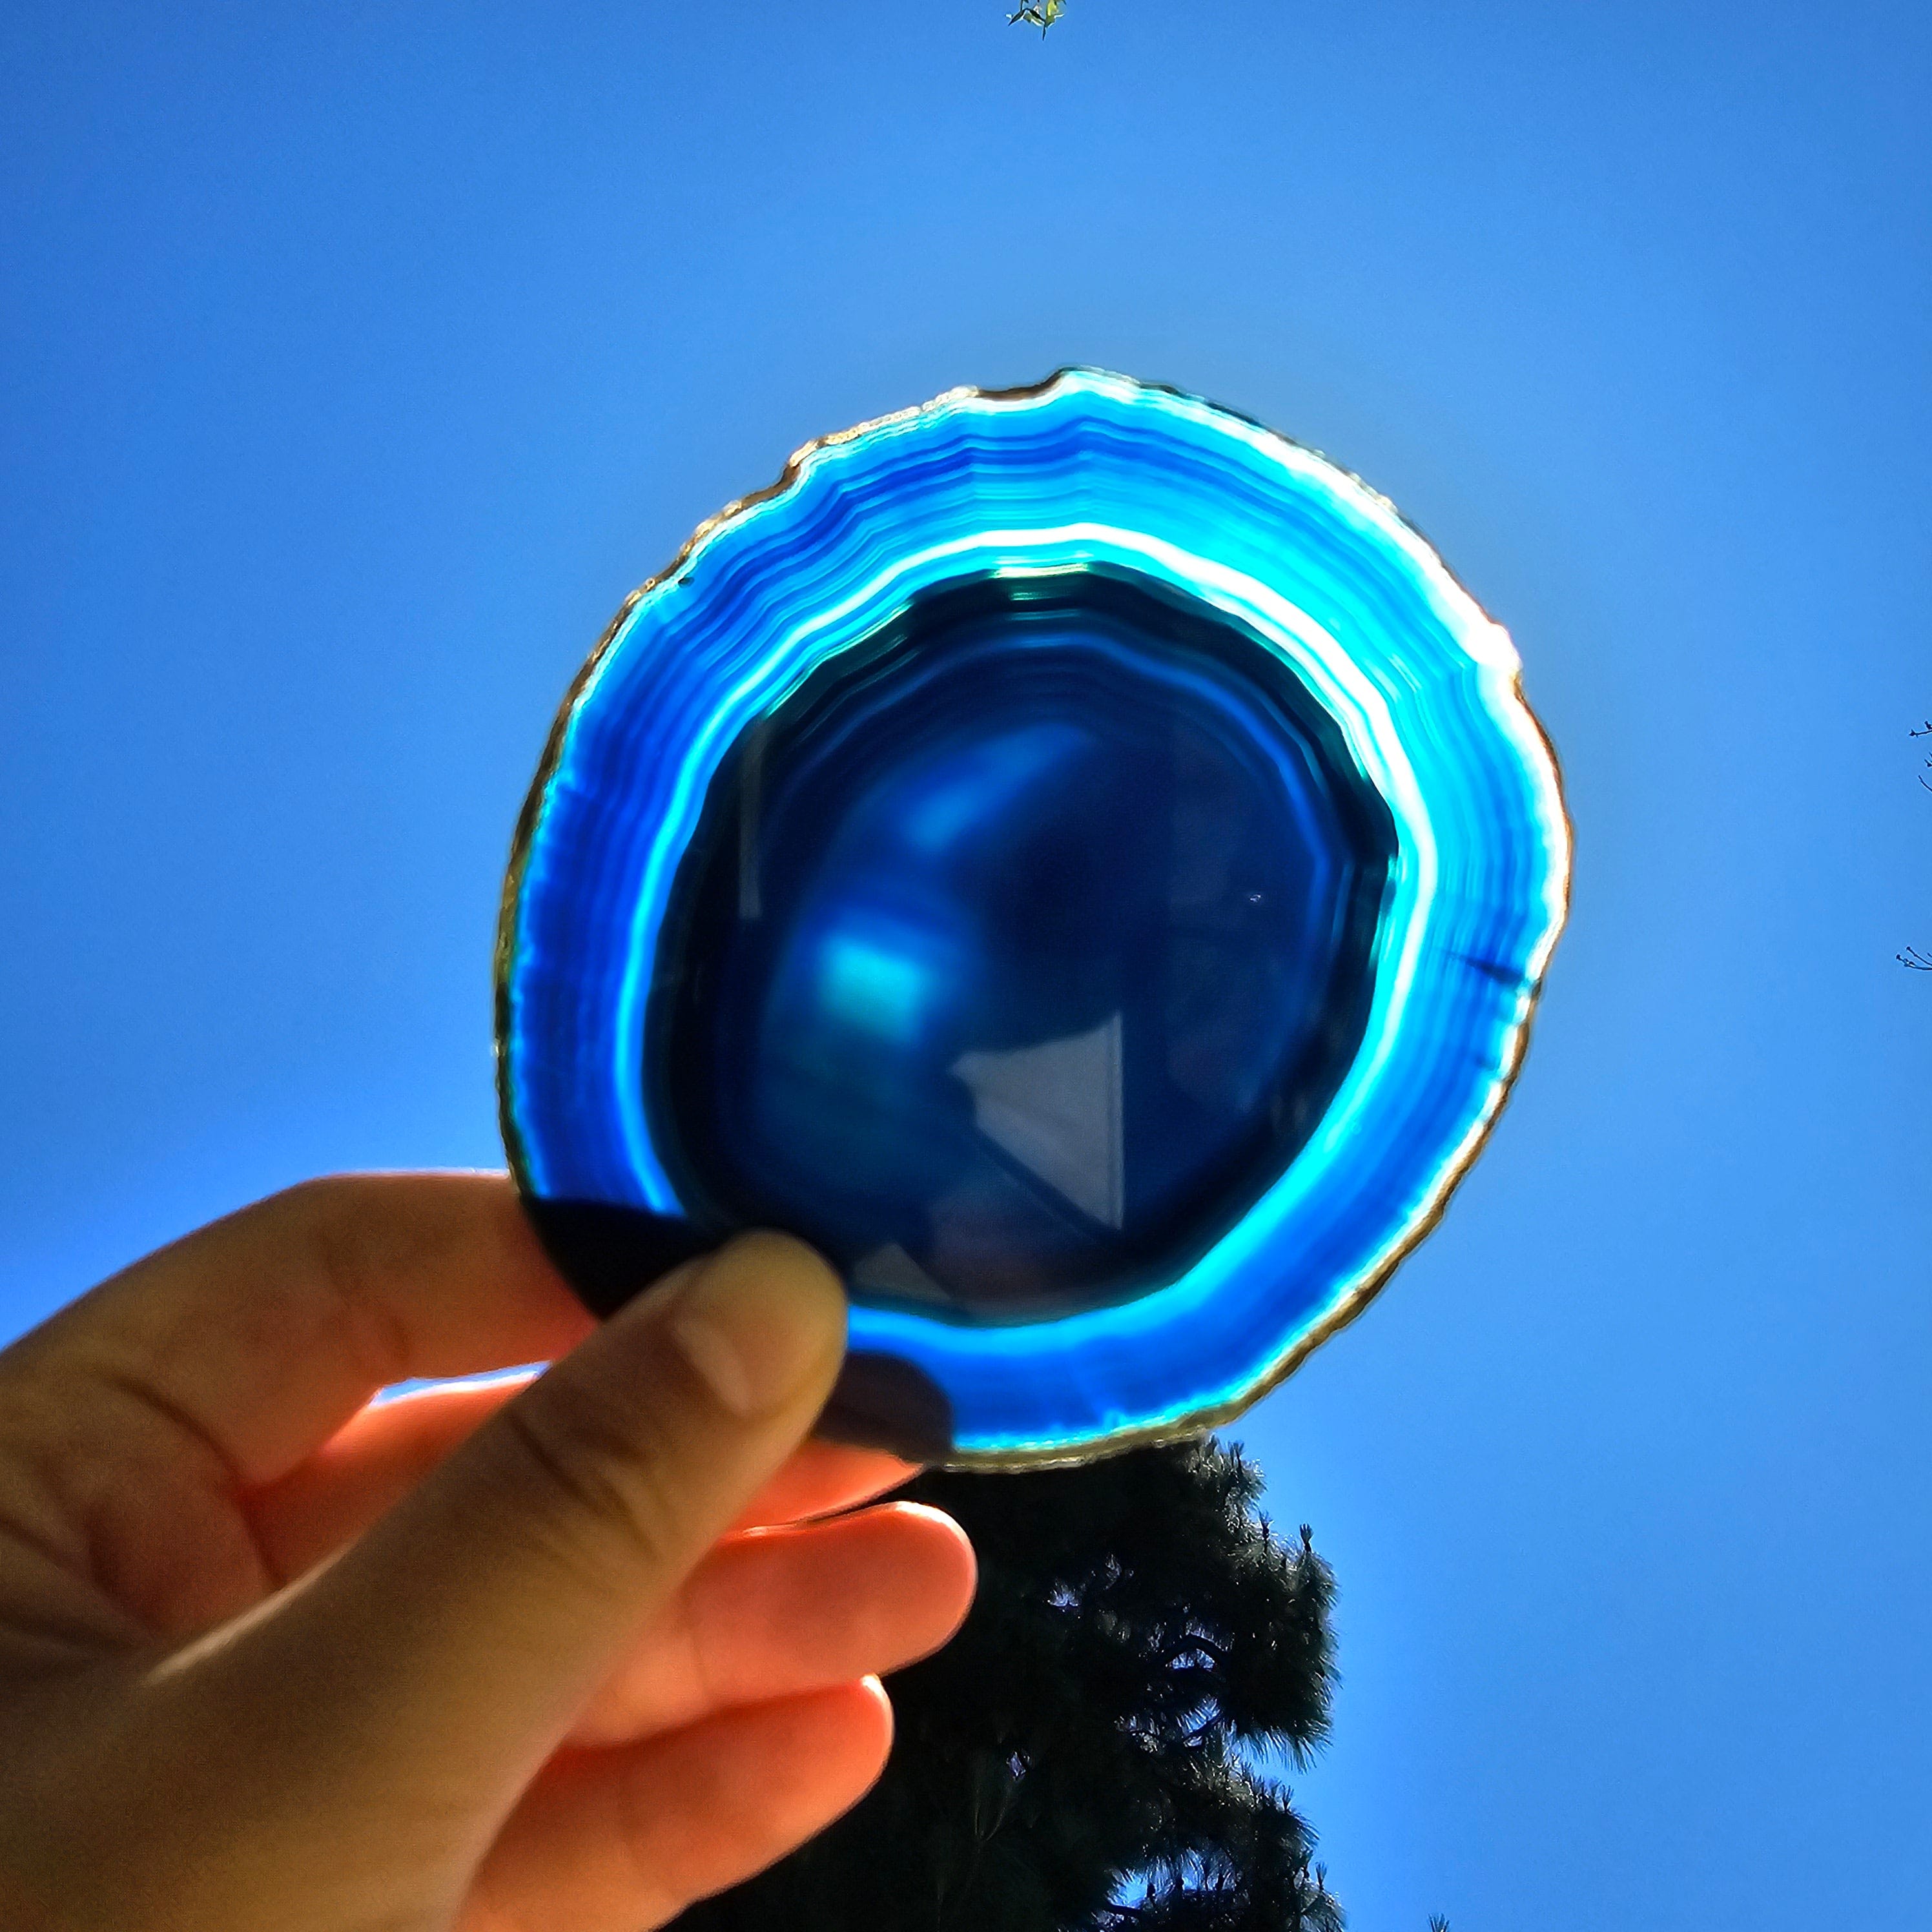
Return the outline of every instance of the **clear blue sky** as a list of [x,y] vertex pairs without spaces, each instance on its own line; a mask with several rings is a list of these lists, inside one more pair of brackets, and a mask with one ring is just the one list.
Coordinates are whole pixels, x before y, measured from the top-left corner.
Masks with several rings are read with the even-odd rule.
[[1932,701],[1932,20],[1921,4],[1078,0],[1043,46],[985,0],[826,4],[10,4],[0,20],[0,1334],[164,1238],[307,1172],[350,1166],[494,1162],[488,972],[493,912],[512,821],[562,686],[622,595],[724,500],[766,482],[795,443],[962,381],[1011,384],[1080,359],[1204,391],[1324,449],[1394,497],[1514,632],[1566,767],[1579,835],[1576,904],[1519,1096],[1442,1228],[1369,1315],[1248,1421],[1282,1519],[1310,1520],[1340,1571],[1344,1690],[1333,1752],[1301,1789],[1358,1932],[1415,1932],[1438,1909],[1462,1932],[1918,1928],[1931,1888],[1932,986],[1892,958],[1932,938],[1932,808],[1905,734]]

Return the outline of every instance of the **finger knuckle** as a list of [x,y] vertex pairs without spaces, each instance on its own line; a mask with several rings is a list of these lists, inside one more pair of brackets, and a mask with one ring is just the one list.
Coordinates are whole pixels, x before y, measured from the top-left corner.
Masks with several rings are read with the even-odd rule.
[[662,1427],[647,1408],[619,1413],[610,1403],[573,1388],[565,1398],[513,1402],[502,1413],[507,1436],[521,1459],[526,1481],[536,1494],[538,1509],[575,1547],[590,1541],[601,1551],[618,1550],[629,1567],[652,1567],[671,1561],[681,1545],[682,1510]]

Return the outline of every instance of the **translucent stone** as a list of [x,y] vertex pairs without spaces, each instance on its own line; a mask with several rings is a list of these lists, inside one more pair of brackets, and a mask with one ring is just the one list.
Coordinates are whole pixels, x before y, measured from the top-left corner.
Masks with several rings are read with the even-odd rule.
[[1511,644],[1384,500],[1312,453],[1201,400],[1088,370],[1019,392],[961,392],[801,451],[777,486],[724,512],[626,606],[565,704],[519,826],[499,942],[498,1060],[506,1145],[536,1226],[586,1302],[608,1312],[669,1264],[748,1225],[778,1226],[814,1242],[842,1271],[852,1295],[850,1358],[825,1427],[928,1459],[996,1466],[1070,1458],[1198,1429],[1234,1414],[1361,1308],[1438,1216],[1514,1078],[1567,896],[1569,834],[1552,754],[1522,699]]
[[684,866],[654,975],[646,1066],[680,1197],[707,1221],[786,1226],[814,1241],[862,1292],[1010,1318],[1097,1306],[1174,1277],[1234,1223],[1293,1157],[1332,1097],[1361,1039],[1373,938],[1396,844],[1389,813],[1347,762],[1332,724],[1288,669],[1250,638],[1117,576],[1088,572],[1041,586],[987,578],[926,596],[866,646],[838,657],[742,737],[720,768]]

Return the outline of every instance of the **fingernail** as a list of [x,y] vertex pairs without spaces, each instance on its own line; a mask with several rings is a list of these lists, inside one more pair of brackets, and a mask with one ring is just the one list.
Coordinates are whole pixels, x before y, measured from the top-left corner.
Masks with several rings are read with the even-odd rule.
[[828,1383],[844,1337],[844,1303],[842,1292],[826,1265],[801,1244],[779,1236],[754,1234],[740,1238],[710,1258],[679,1300],[667,1325],[678,1347],[724,1408],[740,1418],[752,1418],[782,1406],[816,1375]]

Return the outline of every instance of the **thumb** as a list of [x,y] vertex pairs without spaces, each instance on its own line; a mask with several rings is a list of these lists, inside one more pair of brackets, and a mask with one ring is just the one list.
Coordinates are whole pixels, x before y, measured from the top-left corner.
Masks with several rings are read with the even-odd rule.
[[836,1276],[812,1252],[787,1237],[748,1234],[677,1272],[625,1309],[505,1407],[340,1558],[243,1626],[215,1638],[191,1672],[218,1701],[222,1732],[246,1751],[271,1788],[306,1808],[347,1799],[363,1812],[385,1792],[433,1793],[443,1818],[480,1849],[640,1630],[811,1428],[835,1379],[843,1348],[845,1302]]

